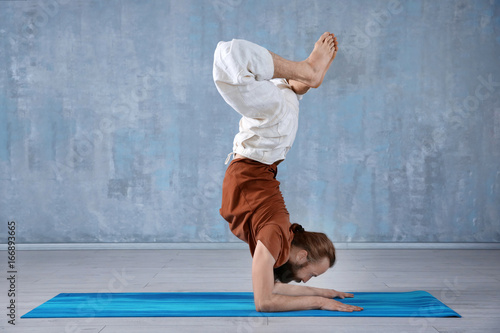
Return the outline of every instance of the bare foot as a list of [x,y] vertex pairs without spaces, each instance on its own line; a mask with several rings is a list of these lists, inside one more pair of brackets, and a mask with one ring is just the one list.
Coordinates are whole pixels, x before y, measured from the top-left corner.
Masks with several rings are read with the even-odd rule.
[[303,63],[308,70],[308,74],[305,79],[301,81],[313,88],[316,88],[320,86],[327,71],[336,54],[337,46],[336,37],[332,34],[325,32],[315,44],[314,48],[310,55]]
[[320,86],[329,67],[336,55],[338,49],[337,44],[336,37],[332,34],[325,32],[315,44],[314,48],[310,55],[306,60],[298,62],[287,60],[274,53],[269,51],[273,59],[274,69],[273,78],[283,78],[287,79],[296,93],[303,94],[310,88],[316,88]]
[[301,82],[296,80],[290,79],[288,82],[292,90],[298,95],[303,95],[308,92],[311,87]]
[[328,68],[336,56],[338,49],[337,39],[336,38],[334,34],[329,34],[332,36],[334,44],[334,52],[332,57],[329,63]]
[[335,58],[338,50],[338,46],[336,38],[334,34],[329,34],[332,36],[334,43],[334,50],[333,55],[328,64],[326,70],[325,70],[321,79],[321,83],[323,80],[323,79],[331,64]]

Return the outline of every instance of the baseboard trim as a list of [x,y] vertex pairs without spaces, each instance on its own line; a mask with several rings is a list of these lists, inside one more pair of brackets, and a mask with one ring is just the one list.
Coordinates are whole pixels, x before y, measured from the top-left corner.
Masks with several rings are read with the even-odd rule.
[[[38,251],[49,250],[247,250],[248,246],[242,242],[227,242],[225,243],[50,243],[28,244],[16,244],[16,250],[23,251],[29,251],[34,250]],[[342,242],[336,242],[335,247],[340,250],[373,249],[451,249],[488,250],[496,250],[500,249],[500,243],[472,243],[468,242],[430,243],[409,243],[405,242],[393,243],[384,243],[354,242],[350,243]],[[0,250],[7,250],[7,244],[0,244]]]

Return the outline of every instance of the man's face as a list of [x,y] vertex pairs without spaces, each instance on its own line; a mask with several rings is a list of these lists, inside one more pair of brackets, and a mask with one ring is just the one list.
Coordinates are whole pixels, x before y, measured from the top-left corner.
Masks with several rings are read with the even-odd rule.
[[290,260],[284,265],[277,269],[275,269],[275,275],[278,280],[283,283],[288,283],[292,281],[299,282],[307,282],[311,278],[323,274],[329,267],[329,261],[326,257],[321,260],[317,262],[313,263],[306,261],[301,260],[297,262]]
[[301,282],[305,283],[309,281],[313,277],[319,276],[327,271],[329,267],[329,262],[328,258],[324,258],[319,261],[314,263],[308,262],[302,265],[297,265],[295,271],[293,271],[294,281],[299,283]]

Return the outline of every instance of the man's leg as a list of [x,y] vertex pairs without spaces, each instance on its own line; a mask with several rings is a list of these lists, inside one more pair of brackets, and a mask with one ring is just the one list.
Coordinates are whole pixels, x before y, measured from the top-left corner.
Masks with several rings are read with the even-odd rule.
[[274,69],[272,56],[269,51],[261,46],[245,40],[235,39],[229,42],[220,42],[217,47],[214,56],[214,63],[213,72],[214,82],[219,92],[226,102],[242,115],[249,118],[262,118],[279,111],[280,106],[284,105],[282,92],[271,81]]
[[283,78],[288,80],[291,86],[297,94],[303,94],[311,87],[315,88],[320,85],[336,53],[336,38],[326,31],[315,44],[314,49],[306,60],[298,62],[287,60],[275,54],[256,44],[242,40],[234,40],[230,42],[223,42],[219,43],[214,55],[214,66],[213,71],[214,81],[219,92],[226,102],[242,115],[251,118],[259,118],[263,115],[277,112],[277,109],[284,105],[282,91],[268,80],[275,78]]
[[315,44],[314,48],[309,57],[305,60],[300,62],[290,61],[270,52],[273,58],[274,68],[274,73],[273,78],[283,78],[287,79],[295,92],[299,94],[303,94],[310,88],[316,88],[320,86],[327,71],[336,55],[337,49],[337,44],[336,37],[332,34],[325,32]]

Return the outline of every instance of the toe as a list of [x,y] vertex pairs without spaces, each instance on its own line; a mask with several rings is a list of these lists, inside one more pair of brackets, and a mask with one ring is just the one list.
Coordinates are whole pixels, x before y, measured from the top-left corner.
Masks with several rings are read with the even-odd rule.
[[328,42],[328,44],[330,48],[330,49],[335,48],[335,43],[333,39],[330,39]]
[[320,38],[320,41],[324,42],[330,35],[329,32],[325,32]]

